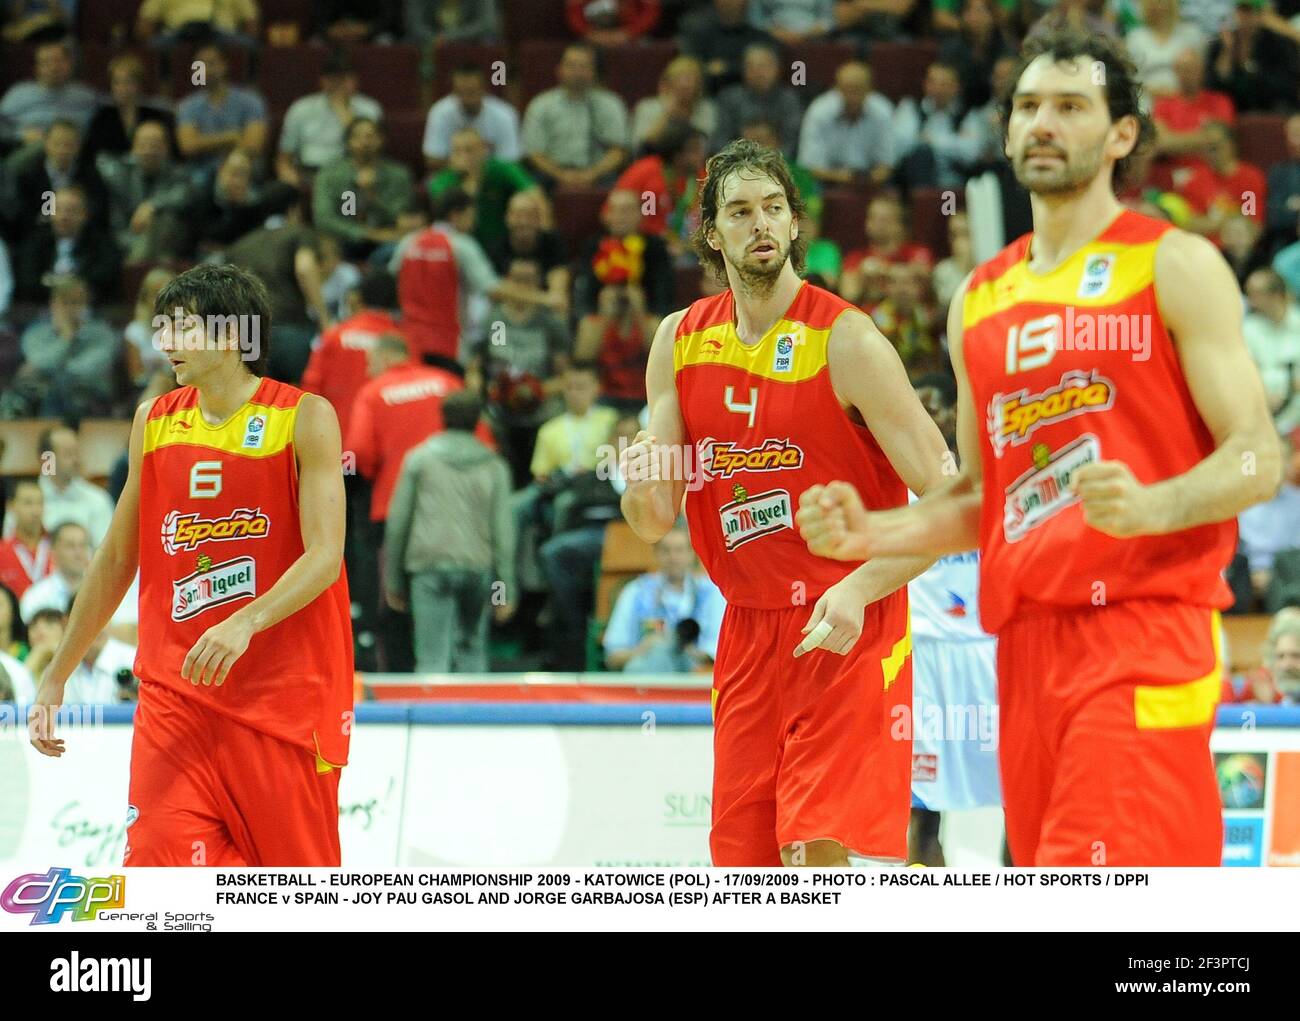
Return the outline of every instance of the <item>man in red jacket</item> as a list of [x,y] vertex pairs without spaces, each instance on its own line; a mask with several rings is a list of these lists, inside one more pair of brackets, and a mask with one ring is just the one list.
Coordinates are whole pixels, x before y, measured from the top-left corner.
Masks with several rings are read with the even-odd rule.
[[15,528],[14,535],[0,541],[0,582],[12,591],[19,600],[32,583],[46,576],[52,570],[51,545],[42,523],[44,503],[42,491],[35,479],[19,479],[15,486],[9,505]]
[[[403,332],[394,315],[397,305],[396,279],[380,268],[366,272],[358,287],[348,294],[352,315],[324,332],[312,352],[301,383],[303,389],[323,396],[331,403],[338,417],[341,435],[347,437],[354,403],[368,379],[368,357],[382,334]],[[345,474],[348,525],[344,553],[354,614],[355,656],[358,670],[375,670],[375,614],[380,601],[377,545],[368,541],[372,493],[369,481],[362,474]]]

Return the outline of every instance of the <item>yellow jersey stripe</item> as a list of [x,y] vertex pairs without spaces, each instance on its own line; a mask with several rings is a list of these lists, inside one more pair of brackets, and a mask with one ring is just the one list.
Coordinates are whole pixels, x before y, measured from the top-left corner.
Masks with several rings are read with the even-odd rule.
[[[748,345],[741,343],[732,323],[725,322],[679,336],[674,346],[675,371],[680,372],[683,368],[702,365],[728,365],[774,381],[796,383],[815,377],[827,364],[827,349],[831,328],[811,328],[805,324],[783,319],[756,344]],[[782,352],[778,345],[783,340],[789,340],[789,353]]]
[[[253,458],[269,457],[279,453],[292,443],[298,407],[284,408],[258,404],[248,404],[221,426],[211,426],[205,422],[197,405],[149,420],[145,425],[144,454],[173,445],[198,445]],[[255,415],[261,415],[265,424],[256,434],[248,430],[249,420]],[[254,435],[258,437],[256,445],[245,443]]]
[[[1024,259],[1011,266],[998,277],[981,283],[968,292],[963,307],[963,330],[969,329],[985,319],[1020,304],[1035,303],[1097,308],[1117,305],[1130,299],[1152,285],[1154,278],[1154,260],[1158,239],[1143,244],[1125,245],[1091,243],[1085,246],[1049,274],[1041,275],[1031,273]],[[1116,257],[1109,286],[1097,297],[1079,297],[1079,271],[1090,255],[1106,253]]]
[[1199,726],[1211,721],[1221,694],[1223,660],[1221,640],[1221,621],[1219,611],[1212,612],[1212,625],[1215,660],[1212,672],[1196,680],[1176,685],[1138,685],[1135,689],[1135,719],[1138,729],[1161,729]]

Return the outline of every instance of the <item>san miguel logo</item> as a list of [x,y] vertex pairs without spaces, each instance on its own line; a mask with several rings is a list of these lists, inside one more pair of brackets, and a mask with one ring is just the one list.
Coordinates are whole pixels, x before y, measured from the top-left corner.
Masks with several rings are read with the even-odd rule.
[[995,455],[999,458],[1008,447],[1025,443],[1040,427],[1088,413],[1109,410],[1114,404],[1115,384],[1095,371],[1069,370],[1062,375],[1059,383],[1039,393],[1030,394],[1028,387],[1007,395],[996,393],[989,403],[987,426]]
[[256,596],[255,561],[250,557],[240,557],[232,560],[200,568],[194,573],[173,583],[172,619],[177,622],[189,619],[211,608],[242,598]]
[[204,518],[196,514],[171,511],[164,520],[161,530],[161,539],[164,550],[170,555],[196,549],[202,542],[227,541],[248,538],[263,538],[269,533],[270,519],[257,508],[240,508],[220,518]]
[[719,508],[725,548],[729,552],[748,542],[785,529],[793,529],[794,517],[790,494],[785,490],[774,490],[750,496],[740,485],[733,488],[735,500]]
[[728,441],[714,441],[705,449],[704,470],[713,478],[727,478],[738,471],[764,472],[798,468],[802,466],[804,455],[802,449],[788,440],[767,439],[759,447],[745,448]]

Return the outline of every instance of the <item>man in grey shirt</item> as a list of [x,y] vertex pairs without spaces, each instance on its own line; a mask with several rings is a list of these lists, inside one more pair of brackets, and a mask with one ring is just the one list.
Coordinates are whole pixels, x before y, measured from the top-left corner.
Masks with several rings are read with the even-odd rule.
[[866,175],[872,184],[881,185],[891,174],[895,160],[891,128],[892,106],[884,96],[872,90],[871,71],[865,63],[855,61],[842,64],[837,72],[835,87],[814,99],[805,114],[800,134],[799,161],[819,180],[831,185],[849,185],[860,175]]
[[35,52],[35,79],[14,84],[0,100],[0,136],[27,144],[39,141],[45,130],[54,120],[67,119],[73,121],[83,132],[97,106],[96,94],[88,86],[73,80],[73,55],[71,41],[64,39],[40,44]]
[[799,136],[802,111],[801,103],[793,88],[782,84],[780,59],[775,48],[765,43],[751,44],[745,51],[742,83],[725,88],[717,98],[718,124],[713,146],[718,149],[742,135],[744,125],[756,119],[768,120],[776,127],[783,151],[789,158],[794,155]]
[[155,255],[153,224],[158,209],[178,209],[188,197],[189,176],[184,168],[172,162],[165,124],[159,121],[143,120],[136,125],[130,153],[119,157],[103,152],[98,158],[98,167],[109,191],[109,217],[113,233],[124,252],[128,263],[149,262]]
[[626,160],[628,141],[628,113],[623,100],[613,93],[596,85],[597,53],[589,43],[574,42],[565,49],[557,70],[559,85],[536,96],[526,108],[523,125],[523,149],[530,167],[548,183],[584,186],[609,182]]
[[288,108],[280,135],[276,169],[278,178],[302,190],[310,184],[310,177],[302,174],[303,170],[314,173],[329,163],[345,155],[345,135],[354,118],[364,118],[377,122],[382,119],[382,108],[377,101],[359,93],[357,76],[350,57],[342,52],[330,55],[320,76],[321,91],[295,100]]
[[500,623],[512,617],[516,600],[514,571],[515,531],[510,509],[510,477],[506,463],[473,435],[482,410],[478,397],[468,390],[450,394],[442,405],[445,428],[407,453],[388,512],[384,542],[387,601],[394,610],[412,612],[416,665],[420,672],[486,672],[489,612]]

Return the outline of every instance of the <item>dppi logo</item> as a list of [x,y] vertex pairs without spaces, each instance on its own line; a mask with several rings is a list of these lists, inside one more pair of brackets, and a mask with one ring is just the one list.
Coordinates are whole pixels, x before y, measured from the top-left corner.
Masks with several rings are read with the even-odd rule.
[[94,920],[100,911],[125,907],[125,875],[89,878],[71,875],[67,868],[52,868],[45,874],[23,874],[14,879],[0,895],[0,907],[12,914],[32,914],[31,925],[58,923],[68,911],[73,911],[73,921]]

